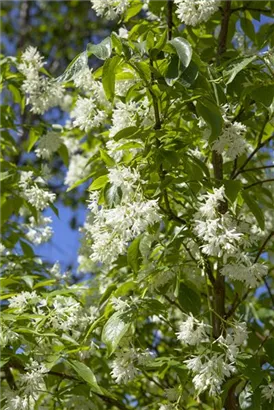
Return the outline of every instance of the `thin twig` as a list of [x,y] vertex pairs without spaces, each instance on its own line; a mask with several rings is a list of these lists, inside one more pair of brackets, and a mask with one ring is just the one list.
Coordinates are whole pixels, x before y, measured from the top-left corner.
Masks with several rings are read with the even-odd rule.
[[258,142],[257,146],[254,150],[248,157],[243,164],[231,178],[231,179],[235,179],[243,170],[250,161],[259,150],[274,138],[274,136],[272,135],[263,142],[261,142],[262,137],[266,126],[268,122],[268,115],[267,115],[264,122],[258,138]]
[[252,171],[267,169],[274,168],[274,165],[267,165],[263,166],[250,168],[245,169],[239,172],[242,173]]
[[265,180],[259,181],[258,181],[249,185],[244,187],[245,191],[247,189],[249,189],[257,185],[263,184],[269,182],[274,182],[274,178],[270,178]]

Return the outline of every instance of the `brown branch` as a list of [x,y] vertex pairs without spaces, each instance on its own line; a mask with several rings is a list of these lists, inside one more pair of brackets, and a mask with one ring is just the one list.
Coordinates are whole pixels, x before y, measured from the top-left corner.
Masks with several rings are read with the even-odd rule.
[[[216,339],[221,335],[223,328],[222,319],[225,315],[225,277],[218,270],[215,282],[213,287],[214,291],[214,299],[213,303],[215,314],[213,311],[213,335]],[[221,57],[225,53],[227,46],[227,41],[229,22],[230,17],[231,13],[231,0],[226,0],[222,13],[222,17],[220,33],[218,42],[217,57],[217,65],[220,65]],[[223,160],[222,155],[213,150],[212,155],[212,161],[215,179],[220,183],[223,179]],[[222,214],[226,214],[228,207],[227,201],[223,201],[218,205],[218,211]]]
[[270,287],[268,283],[266,278],[263,279],[263,280],[270,298],[272,302],[272,307],[274,310],[274,295],[273,295]]
[[270,178],[265,180],[259,181],[258,181],[249,185],[244,187],[245,191],[247,189],[249,189],[257,185],[263,184],[269,182],[274,182],[274,178]]
[[173,18],[172,20],[173,4],[173,0],[167,0],[167,16],[168,34],[168,40],[171,40],[172,38]]
[[242,173],[252,171],[267,169],[274,168],[274,165],[266,165],[264,166],[249,168],[246,169],[239,172]]
[[254,150],[248,157],[243,164],[238,170],[231,178],[231,179],[235,179],[243,170],[250,161],[259,150],[274,138],[274,136],[272,135],[263,142],[261,142],[262,137],[264,132],[264,130],[268,122],[268,116],[266,116],[266,117],[261,130],[258,138],[258,142],[257,146]]
[[257,262],[259,259],[261,255],[264,251],[265,247],[271,238],[273,235],[274,237],[274,231],[271,231],[270,233],[265,240],[259,250],[255,258],[254,263],[258,263]]
[[[234,300],[233,304],[230,310],[227,312],[226,317],[227,318],[231,317],[235,312],[239,306],[248,296],[252,290],[253,289],[249,289],[243,296],[242,298],[238,300],[239,301]],[[255,258],[254,263],[254,264],[257,263],[261,255],[264,251],[267,244],[271,238],[273,235],[274,237],[274,231],[271,231],[270,233],[264,241],[259,250]],[[269,294],[271,298],[271,301],[273,296],[271,292],[271,290]],[[268,283],[266,286],[268,291]]]
[[263,9],[248,7],[242,6],[244,7],[240,7],[235,9],[231,9],[231,13],[234,13],[238,11],[256,11],[261,13],[270,14],[273,12],[269,9]]
[[11,390],[17,390],[17,386],[15,382],[14,377],[11,371],[9,363],[6,363],[3,368],[5,376],[5,378]]
[[218,44],[217,58],[218,64],[219,65],[221,55],[225,53],[227,45],[227,41],[228,31],[229,21],[231,13],[231,0],[226,0],[225,5],[223,11],[222,19],[221,23],[221,27]]

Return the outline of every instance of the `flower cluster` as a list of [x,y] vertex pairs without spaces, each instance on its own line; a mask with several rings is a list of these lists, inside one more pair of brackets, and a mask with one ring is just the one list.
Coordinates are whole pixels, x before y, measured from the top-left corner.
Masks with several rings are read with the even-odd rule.
[[32,215],[29,219],[29,223],[26,226],[28,230],[26,234],[27,239],[31,242],[36,245],[39,245],[46,242],[50,240],[53,234],[53,230],[51,226],[49,224],[53,223],[51,217],[44,217],[41,213],[40,215],[39,213],[37,221]]
[[188,369],[192,371],[195,375],[192,381],[198,393],[199,394],[208,389],[209,389],[209,394],[213,396],[220,393],[222,384],[226,378],[231,376],[232,374],[236,372],[236,368],[234,364],[226,362],[224,354],[213,353],[211,356],[205,355],[194,356],[190,359],[184,361]]
[[67,173],[65,179],[64,183],[69,186],[71,186],[78,181],[86,177],[90,174],[90,166],[86,163],[88,163],[88,159],[82,154],[76,154],[71,156]]
[[54,193],[49,192],[39,187],[37,183],[33,182],[33,171],[22,171],[20,177],[19,186],[22,192],[22,196],[33,206],[39,211],[44,210],[49,204],[53,203],[56,197]]
[[110,20],[114,19],[125,12],[130,4],[130,0],[103,0],[105,1],[99,0],[91,0],[92,6],[98,16],[103,16]]
[[226,265],[221,269],[221,273],[232,280],[237,280],[245,283],[246,286],[253,288],[257,287],[260,282],[262,281],[263,277],[267,275],[268,271],[268,267],[259,263],[252,263],[249,258],[245,257],[244,261],[240,261],[236,263],[230,263]]
[[147,364],[152,358],[152,354],[148,351],[143,352],[143,351],[136,350],[133,348],[126,348],[116,352],[116,357],[111,364],[112,369],[111,374],[116,383],[127,383],[135,378],[138,374],[138,366],[143,366]]
[[[136,198],[136,200],[130,203],[128,202],[122,203],[111,209],[108,209],[93,202],[90,206],[94,211],[94,216],[93,220],[90,224],[86,223],[85,229],[89,231],[93,243],[90,256],[92,260],[99,262],[110,264],[114,262],[118,256],[125,253],[129,242],[133,240],[137,236],[146,230],[147,227],[152,225],[160,220],[157,201],[155,200],[144,200]],[[95,206],[98,209],[95,211]]]
[[73,127],[79,127],[80,130],[84,130],[86,132],[103,124],[106,118],[106,112],[102,110],[98,109],[96,98],[92,97],[88,98],[79,96],[77,100],[74,108],[71,112],[71,117],[74,118],[73,123]]
[[212,149],[216,151],[220,154],[224,153],[228,158],[233,160],[244,153],[248,147],[244,136],[247,130],[246,126],[236,121],[231,121],[225,112],[223,116],[224,124],[222,134],[218,138],[213,144]]
[[204,321],[201,322],[194,318],[192,314],[190,314],[185,321],[181,322],[180,327],[180,332],[176,333],[178,339],[184,343],[185,344],[192,345],[196,345],[200,343],[208,341],[208,329],[211,327],[203,322]]
[[261,388],[262,390],[262,397],[267,400],[271,403],[274,398],[274,385],[272,382],[271,384],[262,386]]
[[232,218],[228,214],[222,215],[218,215],[218,207],[220,203],[225,201],[224,187],[217,189],[214,188],[213,193],[206,194],[199,197],[199,211],[195,214],[194,227],[194,231],[203,243],[201,247],[202,252],[208,255],[220,257],[224,256],[226,260],[228,255],[234,254],[237,250],[242,237],[242,233],[237,232],[235,224]]
[[43,77],[39,75],[39,71],[44,65],[43,59],[40,55],[36,48],[29,46],[22,55],[20,64],[18,64],[18,70],[26,77],[22,85],[22,89],[28,96],[27,103],[32,105],[31,111],[38,114],[42,114],[50,108],[62,104],[64,97],[64,91],[63,86],[59,83],[54,82],[48,78],[44,76]]
[[208,21],[213,14],[217,11],[220,4],[220,0],[173,0],[177,7],[176,13],[181,21],[187,25],[195,26],[203,22]]
[[55,152],[59,149],[62,143],[62,141],[58,133],[56,132],[49,131],[43,136],[41,138],[38,143],[38,145],[35,151],[36,155],[44,159],[49,159],[52,155]]
[[221,336],[215,341],[219,346],[224,349],[224,353],[212,353],[211,355],[203,354],[194,356],[190,359],[184,361],[188,369],[192,371],[195,375],[192,381],[198,394],[208,389],[210,395],[219,394],[223,383],[226,378],[229,377],[236,372],[235,361],[240,352],[240,348],[245,344],[248,338],[248,334],[246,324],[242,322],[235,321],[230,329],[228,329],[225,337]]

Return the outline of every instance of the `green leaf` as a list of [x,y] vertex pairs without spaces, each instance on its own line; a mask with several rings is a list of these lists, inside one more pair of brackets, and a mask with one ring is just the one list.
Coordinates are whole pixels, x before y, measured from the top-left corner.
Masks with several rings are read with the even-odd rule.
[[174,47],[181,62],[184,68],[186,68],[189,66],[192,56],[192,48],[189,42],[183,38],[181,37],[177,37],[169,41],[169,45],[170,44]]
[[243,374],[249,379],[253,389],[254,390],[258,387],[262,380],[264,376],[264,372],[262,371],[259,363],[259,359],[257,357],[253,357],[251,358],[243,361],[244,366],[242,370]]
[[5,197],[1,204],[0,215],[0,226],[2,226],[9,218],[13,213],[14,209],[13,208],[13,203],[12,199],[10,200],[5,200]]
[[265,221],[263,212],[256,201],[250,195],[250,194],[245,191],[241,194],[244,200],[248,207],[255,217],[261,229],[264,230],[265,225]]
[[105,343],[107,347],[108,353],[110,355],[115,351],[121,340],[128,330],[130,326],[130,315],[123,314],[119,312],[115,312],[109,319],[106,323],[103,329],[102,334],[102,339],[103,343]]
[[20,239],[20,244],[23,252],[24,254],[25,255],[30,258],[33,257],[34,257],[34,252],[31,246],[27,243],[21,240]]
[[99,386],[98,386],[96,378],[94,374],[88,366],[81,362],[76,360],[67,360],[67,362],[75,371],[79,376],[91,386],[91,390],[97,393],[103,394],[102,393],[102,392]]
[[115,72],[116,68],[122,59],[118,56],[115,56],[111,58],[106,60],[103,67],[102,82],[103,86],[106,96],[109,101],[113,101],[114,97],[115,89]]
[[234,65],[233,68],[230,69],[224,72],[224,75],[229,77],[226,83],[226,84],[230,84],[233,81],[237,74],[247,67],[249,64],[257,58],[257,56],[250,56],[252,57],[245,58],[239,63]]
[[81,179],[75,182],[72,186],[68,188],[66,192],[68,192],[74,189],[85,182],[89,179],[91,178],[91,174],[90,174],[84,178]]
[[69,153],[66,145],[64,144],[63,144],[59,147],[58,152],[66,167],[70,166],[69,165]]
[[162,7],[165,7],[166,5],[166,0],[150,0],[149,5],[149,11],[152,11],[150,12],[157,15],[161,14]]
[[139,268],[139,260],[138,260],[140,255],[139,246],[141,238],[141,236],[139,236],[133,240],[130,245],[128,249],[127,256],[127,260],[129,265],[132,269],[135,274],[138,272]]
[[104,293],[101,297],[99,301],[99,305],[101,306],[105,301],[109,299],[110,295],[117,289],[117,286],[114,284],[112,284],[109,286],[108,287]]
[[111,157],[109,156],[107,152],[102,149],[100,149],[100,154],[101,158],[105,163],[108,167],[112,167],[115,166],[115,160]]
[[270,363],[274,364],[274,339],[268,339],[264,344],[263,346],[267,354],[270,359]]
[[72,80],[76,77],[78,73],[86,67],[88,67],[88,59],[87,52],[85,51],[76,56],[68,66],[65,71],[61,76],[57,77],[55,81],[60,82],[68,82]]
[[87,52],[89,58],[92,54],[95,55],[98,59],[105,60],[111,56],[112,50],[112,42],[110,37],[108,37],[105,39],[100,43],[96,45],[89,43],[87,46]]
[[165,80],[167,84],[167,85],[172,86],[178,79],[180,75],[179,70],[179,60],[177,55],[173,55],[172,54],[171,59],[167,67],[167,69],[165,73]]
[[198,293],[193,289],[193,286],[190,287],[188,284],[181,282],[180,285],[179,289],[178,298],[179,303],[183,309],[187,312],[191,312],[193,315],[197,315],[200,313],[201,303],[200,297]]
[[139,128],[134,126],[130,126],[130,127],[125,128],[120,131],[114,136],[114,140],[125,139],[123,138],[133,137],[137,132],[138,134]]
[[37,141],[40,135],[39,134],[34,128],[31,128],[29,134],[29,139],[27,148],[27,152],[30,152],[33,147]]
[[242,187],[242,185],[241,181],[237,180],[226,180],[228,181],[224,181],[225,193],[227,197],[231,202],[232,204],[236,199],[238,194]]
[[[262,397],[261,396],[262,392],[260,386],[254,391],[254,392],[252,396],[252,402],[251,407],[248,407],[248,410],[261,410],[262,401]],[[265,409],[265,406],[262,407]]]
[[136,3],[138,4],[133,4],[132,6],[128,8],[124,19],[125,22],[128,22],[130,19],[131,18],[138,14],[142,9],[143,5],[142,3]]
[[204,100],[198,100],[196,106],[197,112],[199,116],[201,116],[210,127],[211,129],[211,135],[210,142],[212,142],[221,134],[223,125],[223,120],[219,107],[214,103],[210,100],[206,98],[202,99]]
[[91,185],[89,186],[88,190],[91,191],[100,189],[105,186],[108,182],[109,181],[108,176],[109,175],[102,175],[93,181]]
[[257,102],[263,103],[262,104],[266,107],[270,107],[273,102],[274,98],[274,85],[266,85],[264,86],[260,84],[260,86],[258,87],[252,92],[251,93],[252,98]]

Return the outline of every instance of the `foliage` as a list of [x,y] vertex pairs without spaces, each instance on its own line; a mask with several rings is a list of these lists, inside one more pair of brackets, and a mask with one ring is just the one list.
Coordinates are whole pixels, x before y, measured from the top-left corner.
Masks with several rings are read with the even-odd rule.
[[[101,41],[90,41],[79,51],[81,2],[67,2],[68,19],[78,21],[70,35],[75,42],[69,52],[62,44],[64,31],[50,32],[50,42],[56,39],[60,49],[48,68],[39,49],[29,45],[17,56],[3,56],[1,63],[3,98],[2,108],[1,168],[2,292],[1,337],[2,409],[177,409],[272,409],[274,393],[273,358],[273,245],[274,241],[273,202],[274,47],[270,15],[274,10],[273,1],[220,1],[184,0],[168,1],[110,0],[106,3],[92,0],[90,4],[107,28],[106,17],[112,20],[109,32]],[[39,258],[35,247],[52,238],[51,218],[44,214],[49,207],[57,214],[60,201],[76,208],[81,202],[86,204],[87,214],[79,247],[77,280],[68,272],[62,272],[57,262],[52,266]],[[31,7],[54,8],[56,19],[62,11],[57,2],[45,4],[36,2]],[[59,60],[69,60],[63,71],[53,69]],[[38,23],[42,34],[48,17],[46,12]],[[61,189],[52,189],[61,179]],[[118,20],[121,29],[113,30]]]

